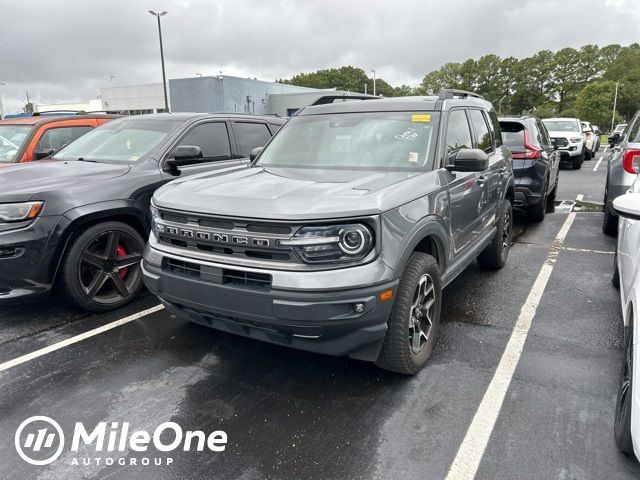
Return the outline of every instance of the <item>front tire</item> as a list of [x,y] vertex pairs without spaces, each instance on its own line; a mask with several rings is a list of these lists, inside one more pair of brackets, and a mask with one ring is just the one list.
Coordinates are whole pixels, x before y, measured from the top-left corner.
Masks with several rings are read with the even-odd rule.
[[624,357],[620,374],[620,378],[617,395],[614,428],[614,434],[616,443],[620,451],[627,456],[631,458],[635,458],[631,434],[631,414],[633,399],[633,390],[632,386],[633,372],[633,319],[631,319],[628,326],[625,329],[625,334]]
[[490,269],[500,269],[505,265],[511,246],[512,236],[513,214],[512,205],[510,201],[505,198],[502,203],[498,213],[497,222],[497,231],[491,243],[477,258],[479,264]]
[[572,165],[574,170],[578,170],[582,168],[582,165],[585,159],[585,151],[584,148],[580,155],[574,157]]
[[618,229],[618,218],[612,214],[610,208],[607,204],[607,200],[605,198],[604,216],[602,229],[604,233],[611,236],[616,236]]
[[388,323],[388,328],[381,352],[375,363],[378,367],[406,375],[414,375],[424,367],[432,353],[436,340],[440,321],[442,288],[439,265],[431,255],[416,252],[410,257],[397,289],[395,301]]
[[129,225],[119,222],[110,221],[91,226],[78,234],[72,242],[64,258],[59,281],[60,292],[69,302],[82,309],[97,313],[104,312],[126,305],[140,292],[143,286],[141,268],[140,264],[145,243],[141,235]]

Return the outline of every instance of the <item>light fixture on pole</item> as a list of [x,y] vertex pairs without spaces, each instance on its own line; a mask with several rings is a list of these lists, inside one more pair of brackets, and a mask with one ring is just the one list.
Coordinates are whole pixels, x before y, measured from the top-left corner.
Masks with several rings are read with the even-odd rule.
[[373,74],[373,95],[376,96],[376,71],[375,69],[371,69],[371,71]]
[[159,13],[149,10],[148,12],[157,18],[158,31],[159,35],[160,50],[162,70],[163,84],[164,99],[165,107],[165,112],[169,112],[169,108],[167,91],[166,80],[165,68],[163,46],[161,26],[161,22],[160,18],[168,13],[165,11]]

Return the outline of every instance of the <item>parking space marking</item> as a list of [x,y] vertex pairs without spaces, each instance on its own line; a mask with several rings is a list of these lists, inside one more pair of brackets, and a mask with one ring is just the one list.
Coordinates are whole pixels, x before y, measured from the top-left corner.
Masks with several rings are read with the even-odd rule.
[[601,155],[593,169],[594,172],[597,172],[600,165],[603,159],[603,155]]
[[448,480],[470,480],[474,479],[487,446],[503,403],[508,388],[510,384],[521,355],[538,306],[555,265],[562,245],[570,228],[574,221],[576,214],[572,212],[568,216],[556,237],[554,244],[545,260],[524,304],[498,366],[462,442],[446,478]]
[[578,194],[576,198],[576,202],[582,202],[584,198],[584,195],[582,194]]
[[161,310],[165,307],[162,304],[157,306],[147,309],[126,317],[86,332],[69,338],[65,340],[16,358],[7,362],[0,364],[0,372],[37,358],[76,343],[118,327]]

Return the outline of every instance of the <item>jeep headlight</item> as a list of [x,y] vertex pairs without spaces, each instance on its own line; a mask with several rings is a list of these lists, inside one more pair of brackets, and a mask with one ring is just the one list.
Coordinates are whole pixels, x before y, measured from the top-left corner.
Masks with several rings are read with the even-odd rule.
[[35,219],[41,211],[44,202],[40,201],[35,202],[13,203],[0,203],[0,223],[4,223],[25,221]]
[[298,230],[290,240],[279,240],[279,245],[292,247],[302,260],[307,263],[353,262],[363,259],[372,251],[374,244],[373,233],[367,225],[357,223],[325,226],[306,226]]

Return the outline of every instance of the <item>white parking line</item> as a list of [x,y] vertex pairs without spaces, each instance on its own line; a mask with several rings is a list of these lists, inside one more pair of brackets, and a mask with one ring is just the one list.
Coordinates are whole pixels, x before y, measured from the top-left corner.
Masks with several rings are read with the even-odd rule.
[[576,202],[582,202],[584,198],[584,195],[582,194],[578,194],[576,198]]
[[576,213],[570,213],[556,237],[554,245],[542,267],[522,308],[519,316],[499,364],[462,442],[446,478],[448,480],[470,480],[474,479],[501,409],[506,393],[523,350],[534,316],[554,267],[562,244],[575,218]]
[[97,328],[75,336],[25,355],[16,358],[7,362],[0,364],[0,372],[16,366],[39,357],[53,352],[68,346],[105,332],[133,321],[161,310],[165,307],[162,305],[158,305],[124,318],[115,321]]
[[598,172],[597,171],[603,159],[603,155],[601,155],[593,169],[594,172]]

